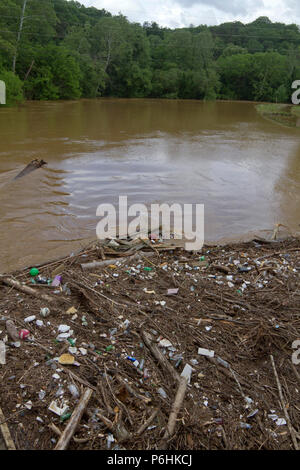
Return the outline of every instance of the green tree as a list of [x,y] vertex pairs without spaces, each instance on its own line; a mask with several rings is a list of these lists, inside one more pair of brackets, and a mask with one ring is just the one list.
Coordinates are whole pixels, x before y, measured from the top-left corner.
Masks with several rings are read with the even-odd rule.
[[6,86],[6,102],[8,106],[15,105],[22,103],[24,99],[23,92],[23,84],[19,78],[11,71],[3,70],[0,69],[0,80],[4,81]]

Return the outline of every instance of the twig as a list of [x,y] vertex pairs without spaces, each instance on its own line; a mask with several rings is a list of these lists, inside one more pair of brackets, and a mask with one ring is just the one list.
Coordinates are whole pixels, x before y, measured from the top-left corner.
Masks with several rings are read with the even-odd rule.
[[121,410],[116,414],[116,418],[114,422],[112,422],[99,412],[97,412],[97,415],[107,427],[115,436],[116,437],[118,442],[121,443],[128,440],[132,438],[132,436],[130,432],[128,432],[124,425],[122,421],[122,412]]
[[287,423],[291,436],[295,449],[295,450],[299,450],[298,441],[297,443],[296,435],[295,431],[292,426],[289,415],[287,411],[283,396],[281,384],[279,380],[278,374],[275,365],[274,359],[272,355],[270,355],[270,357],[277,385],[280,400],[282,409],[284,413]]
[[55,301],[55,299],[51,297],[46,294],[42,294],[27,286],[22,285],[20,282],[12,279],[0,277],[0,281],[8,286],[15,288],[20,291],[46,301],[50,303]]
[[136,436],[139,436],[145,431],[155,418],[157,415],[159,410],[158,408],[153,411],[153,412],[146,422],[140,427],[136,433]]
[[300,384],[300,376],[294,364],[292,362],[292,368],[294,372],[296,377]]
[[97,391],[97,388],[92,385],[87,381],[83,379],[76,374],[70,370],[61,366],[61,370],[62,368],[63,372],[68,373],[71,377],[92,390]]
[[72,414],[71,418],[61,436],[54,450],[64,450],[67,448],[70,441],[74,434],[83,414],[90,399],[93,393],[91,389],[87,388],[84,393],[77,406]]
[[147,404],[151,402],[151,398],[148,398],[142,395],[137,392],[127,383],[122,379],[120,375],[116,374],[118,375],[115,376],[119,383],[125,387],[128,391],[131,394],[136,398],[142,401]]
[[167,428],[163,437],[163,441],[165,441],[165,442],[161,444],[160,448],[162,449],[166,447],[166,440],[172,437],[174,433],[175,430],[176,420],[184,399],[188,383],[188,382],[185,377],[180,377],[180,381],[172,408],[169,418],[167,426]]
[[102,267],[107,266],[116,262],[121,263],[126,262],[130,260],[137,259],[143,255],[147,255],[148,257],[153,256],[156,254],[154,253],[150,253],[138,252],[131,256],[123,257],[116,259],[111,259],[100,261],[94,261],[89,263],[85,263],[81,264],[82,271],[83,270],[89,270]]
[[157,345],[152,343],[152,336],[148,333],[144,331],[143,330],[142,335],[143,339],[155,358],[156,358],[162,367],[167,370],[176,382],[180,382],[180,377],[179,375],[168,361],[164,355],[162,354]]
[[[62,435],[62,431],[53,423],[51,423],[47,426],[57,435],[60,436]],[[79,443],[85,443],[89,441],[91,439],[87,438],[77,438],[73,436],[73,438],[74,442]]]
[[7,450],[16,450],[16,448],[11,436],[8,426],[5,421],[5,417],[3,413],[1,407],[0,410],[0,421],[1,421],[0,425],[0,429],[7,448]]
[[106,258],[103,247],[101,246],[99,247],[100,253],[102,260],[106,260]]

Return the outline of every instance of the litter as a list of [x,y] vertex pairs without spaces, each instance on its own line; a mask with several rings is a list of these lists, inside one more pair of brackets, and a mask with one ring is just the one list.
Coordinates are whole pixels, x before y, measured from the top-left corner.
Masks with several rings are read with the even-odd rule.
[[159,341],[159,346],[161,347],[168,348],[172,347],[172,343],[168,340],[167,339],[163,339]]
[[201,355],[213,358],[215,353],[213,350],[209,350],[204,348],[198,348],[198,354]]
[[56,401],[52,401],[48,409],[54,413],[59,416],[61,416],[65,413],[66,413],[69,407],[67,406],[69,405],[62,403],[64,404],[59,405]]
[[69,331],[70,330],[70,326],[62,324],[63,325],[59,325],[58,330],[61,333],[65,333]]
[[60,286],[62,277],[60,275],[56,275],[51,284],[52,287],[56,287]]
[[49,316],[50,314],[50,309],[46,307],[44,307],[40,309],[40,315],[45,318]]
[[34,321],[36,318],[36,316],[35,315],[31,315],[31,316],[26,317],[24,320],[25,323],[29,323]]
[[[106,449],[110,442],[111,448],[144,449],[150,445],[162,449],[167,425],[172,414],[180,384],[185,383],[187,387],[175,421],[175,432],[166,442],[167,449],[200,449],[257,448],[263,443],[265,449],[295,449],[286,413],[288,413],[293,429],[297,429],[300,413],[296,407],[300,392],[290,361],[286,361],[286,347],[294,341],[300,309],[297,294],[299,279],[299,241],[292,240],[274,245],[256,246],[253,242],[235,245],[204,247],[200,256],[156,239],[149,244],[126,238],[113,247],[108,247],[108,241],[96,242],[80,253],[38,268],[38,275],[48,280],[60,275],[65,284],[51,287],[31,283],[27,269],[11,275],[16,284],[1,282],[3,292],[0,319],[0,339],[6,348],[5,363],[0,365],[5,373],[5,380],[0,382],[0,406],[5,407],[5,417],[15,416],[8,423],[16,437],[21,431],[21,425],[31,430],[26,437],[29,446],[47,449],[55,447],[59,438],[52,425],[60,426],[62,432],[72,421],[76,407],[81,403],[84,387],[95,393],[72,440],[72,449]],[[282,385],[285,413],[270,410],[277,404],[277,383],[268,362],[271,352],[274,356]],[[26,316],[37,316],[24,335],[25,342],[12,337],[5,323],[11,320],[19,332]],[[103,254],[107,265],[90,267],[92,262],[101,263]],[[47,319],[42,318],[41,309],[49,309]],[[15,442],[23,443],[21,433]],[[241,272],[240,267],[251,268]],[[138,440],[135,433],[141,429]]]
[[60,356],[58,360],[59,363],[65,365],[70,365],[74,364],[75,360],[74,356],[73,356],[70,354],[64,354]]
[[26,329],[21,329],[19,332],[19,338],[23,340],[24,340],[30,336],[30,331]]
[[0,363],[1,365],[5,365],[6,363],[6,347],[4,342],[2,341],[0,341]]
[[193,370],[191,366],[188,364],[186,364],[181,374],[182,377],[185,377],[188,383],[189,384],[190,384],[192,371]]
[[167,290],[167,295],[176,295],[178,293],[179,289],[180,288],[172,288]]

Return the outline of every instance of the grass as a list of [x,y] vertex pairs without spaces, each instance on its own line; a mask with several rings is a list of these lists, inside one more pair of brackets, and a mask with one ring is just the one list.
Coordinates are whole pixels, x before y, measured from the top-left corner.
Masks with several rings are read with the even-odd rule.
[[280,104],[271,103],[267,104],[260,104],[256,106],[256,109],[262,114],[274,114],[289,115],[290,113],[288,109],[288,105],[284,104]]
[[293,107],[292,105],[291,112],[294,116],[300,117],[300,105],[294,105]]
[[285,104],[270,103],[266,104],[260,104],[255,106],[259,114],[266,118],[276,122],[277,123],[290,127],[297,127],[297,118],[300,117],[300,106]]

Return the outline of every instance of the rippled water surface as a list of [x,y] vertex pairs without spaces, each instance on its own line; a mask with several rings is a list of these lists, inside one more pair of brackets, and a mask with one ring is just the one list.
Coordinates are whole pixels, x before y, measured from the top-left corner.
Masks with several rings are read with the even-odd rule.
[[[0,238],[1,242],[0,273],[67,254],[96,237],[96,210],[99,203],[110,202],[117,204],[119,195],[127,195],[129,203],[137,202],[149,204],[155,202],[203,203],[205,207],[205,239],[210,241],[270,228],[276,223],[286,224],[293,230],[298,230],[300,222],[300,151],[299,130],[287,128],[263,119],[256,111],[253,103],[150,100],[124,100],[105,99],[70,102],[45,102],[29,103],[19,108],[0,108]],[[34,158],[43,158],[49,165],[13,182],[14,177]]]

